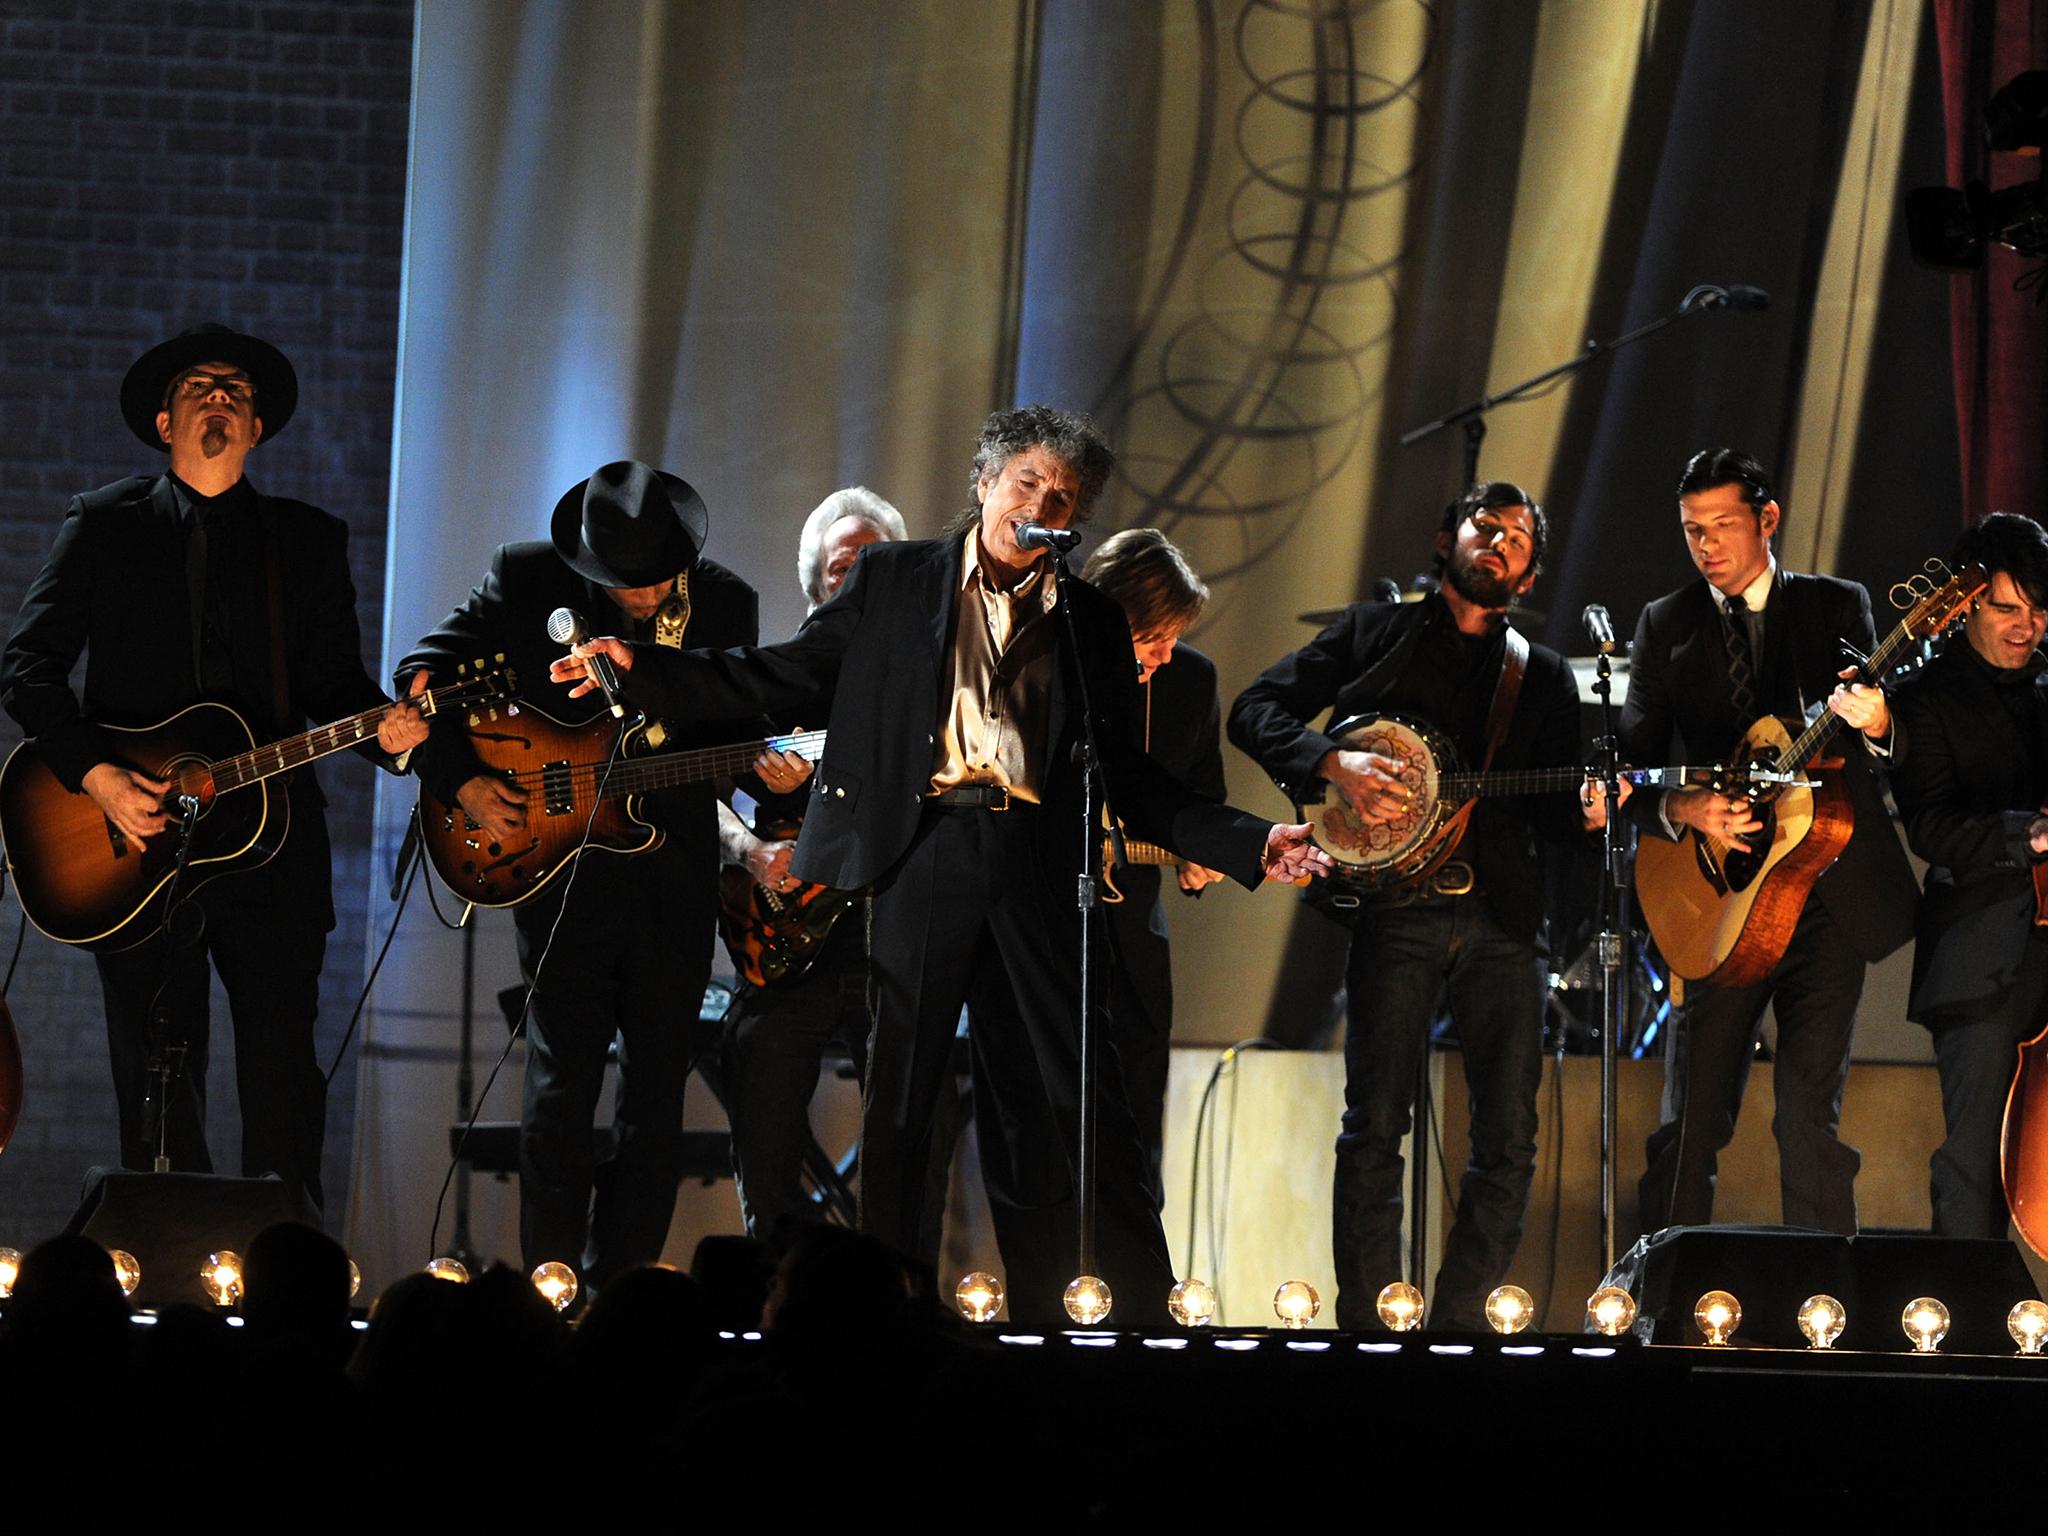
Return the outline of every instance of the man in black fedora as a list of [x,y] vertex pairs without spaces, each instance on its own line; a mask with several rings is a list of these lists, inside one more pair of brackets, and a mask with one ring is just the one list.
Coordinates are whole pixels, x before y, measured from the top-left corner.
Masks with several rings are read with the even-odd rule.
[[[639,856],[592,853],[513,910],[523,978],[531,989],[521,1136],[521,1232],[525,1264],[565,1261],[596,1286],[662,1252],[681,1174],[683,1093],[696,1045],[695,1026],[712,960],[719,853],[713,789],[703,784],[662,790],[640,809],[666,833],[659,847]],[[748,644],[758,637],[758,599],[750,585],[702,554],[709,518],[702,498],[679,477],[625,460],[606,465],[563,495],[553,512],[550,540],[501,545],[484,580],[398,667],[398,676],[451,678],[458,663],[504,654],[528,704],[570,724],[589,720],[603,708],[602,699],[570,702],[567,689],[548,684],[550,614],[560,607],[574,611],[592,633],[624,633],[655,646]],[[443,804],[459,803],[490,837],[510,841],[521,829],[526,804],[482,768],[461,721],[441,715],[418,757],[417,772]],[[746,717],[689,725],[649,721],[664,747],[716,745],[762,735],[760,720]],[[600,1167],[592,1128],[613,1038],[620,1044],[615,1154]],[[797,775],[773,755],[759,769],[775,787],[793,787]]]
[[[310,505],[260,493],[243,473],[252,449],[283,431],[296,408],[297,382],[289,361],[269,342],[209,323],[149,349],[125,375],[120,411],[139,440],[170,458],[168,472],[131,477],[72,499],[48,560],[24,599],[0,665],[0,699],[63,786],[93,798],[119,836],[138,842],[167,833],[166,783],[123,766],[104,726],[150,727],[203,698],[233,705],[261,743],[388,703],[364,670],[344,522]],[[289,833],[270,862],[202,886],[174,925],[177,941],[137,919],[139,943],[99,954],[125,1166],[150,1168],[156,1147],[143,1115],[154,1012],[159,1043],[185,1046],[184,1066],[168,1094],[163,1129],[173,1169],[211,1170],[203,1129],[210,958],[231,1003],[242,1126],[242,1172],[277,1175],[313,1212],[319,1209],[325,1082],[314,1055],[314,1026],[326,933],[334,926],[323,796],[310,767],[289,775]],[[366,754],[390,769],[426,732],[415,710],[387,712]],[[81,652],[87,660],[81,697],[68,679]]]

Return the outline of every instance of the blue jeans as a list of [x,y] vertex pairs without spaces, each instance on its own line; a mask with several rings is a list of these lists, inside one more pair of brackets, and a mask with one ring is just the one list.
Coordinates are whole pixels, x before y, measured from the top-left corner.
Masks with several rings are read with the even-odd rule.
[[1534,1167],[1544,988],[1544,969],[1534,944],[1505,934],[1477,893],[1364,913],[1352,943],[1347,968],[1346,1104],[1338,1143],[1332,1214],[1338,1325],[1348,1330],[1378,1327],[1374,1303],[1381,1287],[1403,1275],[1401,1231],[1404,1163],[1400,1152],[1433,1018],[1446,996],[1460,1038],[1471,1106],[1471,1151],[1430,1301],[1432,1327],[1481,1329],[1484,1298],[1504,1277],[1518,1247]]

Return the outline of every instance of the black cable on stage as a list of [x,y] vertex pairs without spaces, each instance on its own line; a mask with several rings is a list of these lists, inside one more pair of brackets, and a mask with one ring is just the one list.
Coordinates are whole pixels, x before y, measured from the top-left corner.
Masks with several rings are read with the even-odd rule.
[[[0,980],[0,1000],[4,1000],[8,994],[23,950],[27,924],[26,908],[22,906],[12,955],[6,971],[4,980]],[[11,864],[0,858],[0,896],[4,896],[4,888],[7,878],[11,873]]]
[[347,1052],[365,1007],[393,942],[424,858],[423,853],[416,853],[408,871],[404,875],[404,884],[389,929],[357,999],[342,1040],[324,1077],[324,1083],[330,1087]]
[[514,1045],[524,1037],[535,993],[577,880],[612,771],[620,756],[624,741],[623,729],[614,739],[602,773],[598,777],[589,815],[572,859],[572,866],[563,887],[557,914],[533,970],[532,979],[526,987],[521,1013],[500,1055],[490,1071],[471,1108],[462,1133],[455,1144],[436,1202],[429,1243],[429,1262],[437,1255],[439,1224],[456,1168],[460,1165],[469,1138],[480,1118],[481,1110]]
[[[435,890],[435,881],[429,880],[426,887],[429,904],[436,919],[444,929],[451,931],[460,931],[464,925],[464,921],[451,921],[441,912]],[[423,848],[420,855],[422,861],[426,857]]]
[[[1235,1043],[1220,1054],[1207,1082],[1198,1109],[1191,1156],[1187,1260],[1191,1278],[1196,1272],[1197,1219],[1200,1208],[1202,1146],[1218,1086],[1225,1070],[1233,1066],[1239,1054],[1248,1050],[1280,1048],[1277,1042],[1264,1037],[1253,1037]],[[1217,1274],[1219,1221],[1212,1207],[1209,1222],[1211,1271]],[[1213,1205],[1216,1183],[1212,1169],[1210,1186]]]

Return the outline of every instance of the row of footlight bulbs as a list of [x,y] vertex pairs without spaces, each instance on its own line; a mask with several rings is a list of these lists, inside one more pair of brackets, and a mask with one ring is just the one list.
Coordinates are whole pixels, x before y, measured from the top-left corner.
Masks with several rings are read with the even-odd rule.
[[[209,1253],[197,1272],[203,1288],[217,1306],[235,1306],[243,1294],[243,1262],[236,1250],[224,1249]],[[529,1277],[537,1292],[559,1312],[573,1304],[580,1287],[575,1271],[565,1263],[549,1261],[536,1266]],[[115,1277],[125,1295],[132,1296],[141,1284],[142,1267],[133,1254],[117,1248],[109,1251]],[[0,1247],[0,1299],[11,1297],[23,1257],[16,1248]],[[468,1269],[458,1259],[442,1256],[425,1265],[425,1272],[439,1279],[464,1284],[471,1278]],[[352,1259],[348,1261],[351,1300],[359,1294],[362,1281],[360,1269]]]
[[[1587,1330],[1613,1338],[1627,1333],[1637,1321],[1637,1302],[1626,1288],[1605,1285],[1587,1299]],[[1916,1352],[1934,1353],[1949,1331],[1952,1316],[1936,1297],[1920,1297],[1906,1304],[1900,1325]],[[1846,1328],[1847,1310],[1837,1298],[1819,1293],[1801,1303],[1797,1323],[1812,1349],[1830,1349]],[[1693,1320],[1710,1346],[1729,1346],[1743,1315],[1738,1299],[1729,1292],[1713,1289],[1698,1299]],[[1522,1287],[1507,1283],[1490,1292],[1483,1308],[1490,1328],[1504,1336],[1521,1332],[1535,1320],[1534,1298]],[[960,1280],[955,1301],[963,1316],[975,1324],[994,1321],[1005,1303],[1004,1286],[994,1274],[977,1271]],[[1375,1301],[1378,1318],[1390,1331],[1407,1332],[1421,1327],[1426,1303],[1420,1290],[1398,1280],[1382,1288]],[[1108,1319],[1113,1299],[1109,1285],[1098,1277],[1083,1275],[1068,1284],[1064,1297],[1065,1311],[1079,1325],[1092,1328]],[[1212,1324],[1219,1306],[1216,1293],[1207,1282],[1192,1278],[1175,1284],[1168,1297],[1168,1310],[1178,1325],[1196,1327]],[[2023,1355],[2041,1355],[2048,1344],[2048,1303],[2029,1298],[2014,1305],[2006,1317],[2008,1331]],[[1302,1330],[1320,1313],[1321,1297],[1309,1282],[1290,1279],[1275,1290],[1272,1309],[1284,1327]]]

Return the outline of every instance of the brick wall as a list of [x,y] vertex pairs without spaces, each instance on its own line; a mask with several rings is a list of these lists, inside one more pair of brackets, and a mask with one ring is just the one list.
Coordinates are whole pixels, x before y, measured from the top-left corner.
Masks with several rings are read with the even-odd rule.
[[[378,664],[413,25],[412,0],[309,4],[167,3],[7,0],[0,17],[0,614],[10,615],[44,556],[68,494],[163,465],[128,436],[114,404],[121,374],[145,346],[203,319],[218,319],[274,340],[294,360],[302,403],[286,434],[251,458],[250,477],[265,489],[307,499],[347,519],[368,663]],[[27,1098],[21,1127],[0,1161],[0,1242],[25,1248],[69,1217],[86,1166],[118,1160],[97,979],[90,958],[29,933],[9,997],[26,1056]],[[388,924],[388,906],[368,907],[370,768],[348,756],[323,765],[335,846],[338,921],[323,982],[321,1059],[331,1059],[361,981],[367,923]],[[225,1003],[216,997],[210,1137],[218,1164],[233,1172],[239,1139]],[[353,1061],[337,1075],[330,1100],[327,1169],[330,1226],[339,1231],[354,1107]],[[10,898],[0,912],[0,963],[11,949],[19,911]],[[18,739],[11,721],[0,720],[0,751]]]

